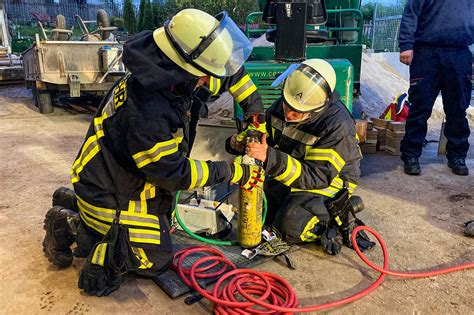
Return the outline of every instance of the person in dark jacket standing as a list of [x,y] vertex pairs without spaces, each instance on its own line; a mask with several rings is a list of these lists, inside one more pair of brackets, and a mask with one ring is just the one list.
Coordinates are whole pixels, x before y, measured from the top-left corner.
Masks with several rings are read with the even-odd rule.
[[[336,77],[335,71],[329,63],[320,59],[311,59],[304,62],[285,79],[282,97],[273,104],[266,112],[267,136],[263,134],[262,143],[249,143],[246,148],[237,141],[237,134],[227,140],[227,148],[230,153],[239,154],[245,149],[248,155],[263,162],[266,174],[264,188],[268,201],[268,210],[266,224],[272,225],[281,232],[286,241],[294,243],[311,242],[320,239],[328,253],[333,254],[339,253],[343,240],[349,245],[349,229],[355,225],[340,227],[327,207],[332,200],[339,197],[343,189],[348,189],[348,196],[352,194],[357,185],[360,174],[359,163],[362,157],[358,144],[355,121],[335,91]],[[366,234],[362,233],[356,238],[362,251],[376,245],[369,240]]]
[[[234,95],[242,101],[256,91],[242,67],[251,50],[250,42],[225,12],[214,17],[197,9],[186,9],[177,14],[161,28],[137,34],[124,44],[123,61],[129,71],[109,92],[99,107],[71,170],[71,181],[75,190],[59,189],[53,196],[53,207],[48,211],[45,221],[46,236],[42,247],[49,260],[59,267],[68,267],[74,259],[70,247],[75,240],[79,244],[74,256],[88,258],[79,278],[79,287],[91,294],[100,296],[109,294],[120,286],[120,275],[127,270],[145,276],[154,276],[167,269],[171,262],[173,252],[170,235],[169,216],[174,206],[175,191],[214,185],[228,180],[249,189],[263,184],[263,174],[260,167],[217,161],[205,161],[189,158],[189,114],[191,103],[196,90],[204,85],[212,85],[219,77],[231,88],[237,83],[240,88],[234,88]],[[246,104],[247,113],[257,114],[264,110]],[[79,213],[80,219],[77,229],[71,228],[71,223]]]
[[468,175],[469,171],[465,163],[465,159],[469,148],[468,140],[470,132],[466,115],[466,110],[469,105],[471,93],[471,77],[472,73],[471,56],[468,46],[473,43],[474,29],[473,0],[452,0],[448,1],[430,0],[408,0],[402,18],[399,34],[400,62],[410,66],[410,80],[409,99],[411,106],[406,125],[406,132],[401,144],[401,158],[404,162],[404,170],[407,175],[419,175],[421,171],[418,160],[421,154],[423,142],[427,131],[427,121],[431,115],[433,105],[440,91],[442,94],[444,111],[446,115],[445,134],[448,140],[447,147],[447,153],[448,165],[454,174],[461,175]]

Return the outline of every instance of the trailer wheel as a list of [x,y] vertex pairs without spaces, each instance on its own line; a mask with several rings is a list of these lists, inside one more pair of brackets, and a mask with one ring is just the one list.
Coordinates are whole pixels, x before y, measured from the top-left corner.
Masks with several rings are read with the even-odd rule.
[[[108,13],[104,10],[103,9],[99,9],[97,12],[97,18],[96,22],[97,28],[104,27],[110,27],[110,21]],[[110,35],[110,31],[102,31],[101,34],[102,40],[106,40],[108,39]]]
[[36,104],[38,108],[40,113],[45,114],[49,114],[53,112],[54,108],[52,104],[52,101],[50,92],[43,92],[37,91],[35,92],[36,98]]
[[[62,29],[67,30],[66,20],[64,16],[65,15],[57,15],[56,18],[56,29]],[[64,33],[58,33],[57,36],[57,40],[60,41],[65,41],[69,40],[69,35]]]

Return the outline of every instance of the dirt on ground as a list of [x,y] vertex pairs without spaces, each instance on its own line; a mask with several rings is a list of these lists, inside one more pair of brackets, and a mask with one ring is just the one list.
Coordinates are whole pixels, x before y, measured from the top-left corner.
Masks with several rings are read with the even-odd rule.
[[[84,259],[75,259],[71,267],[60,271],[52,266],[43,255],[41,246],[44,235],[43,224],[44,215],[51,205],[51,193],[60,186],[69,186],[69,170],[85,136],[91,117],[70,107],[66,110],[57,108],[52,115],[40,115],[32,102],[30,92],[21,87],[0,87],[0,314],[35,314],[52,313],[65,314],[108,313],[207,314],[211,312],[210,304],[204,301],[191,306],[184,305],[183,299],[172,300],[150,280],[128,276],[118,291],[107,297],[100,298],[87,296],[77,288],[78,274],[84,263]],[[383,236],[390,252],[390,268],[409,271],[428,270],[474,261],[474,239],[463,236],[462,222],[474,219],[474,149],[470,151],[468,163],[472,175],[466,177],[454,176],[446,166],[445,158],[436,156],[436,144],[429,144],[421,158],[422,176],[410,177],[404,174],[399,158],[380,153],[366,156],[362,162],[362,175],[357,193],[363,198],[366,208],[360,217]],[[382,314],[474,314],[474,269],[428,279],[414,280],[387,278],[380,288],[361,300],[326,312],[333,314]],[[365,266],[353,251],[345,247],[339,256],[327,256],[318,245],[310,244],[291,255],[298,268],[290,271],[283,263],[270,261],[256,268],[279,274],[289,281],[295,289],[302,306],[329,301],[351,295],[368,286],[378,275]],[[192,155],[202,158],[228,158],[222,152],[223,140],[233,129],[225,128],[215,129],[201,126],[198,141],[200,146]],[[381,264],[381,253],[379,245],[368,257]]]

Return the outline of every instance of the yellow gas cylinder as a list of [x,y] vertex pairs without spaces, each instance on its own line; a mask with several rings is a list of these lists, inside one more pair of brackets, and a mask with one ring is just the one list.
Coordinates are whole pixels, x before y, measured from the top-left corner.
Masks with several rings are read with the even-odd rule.
[[[244,248],[252,248],[258,246],[261,241],[261,234],[263,225],[262,221],[263,203],[263,188],[254,188],[251,190],[240,188],[239,195],[239,205],[240,205],[237,218],[238,222],[238,240],[240,245]],[[252,164],[256,165],[256,160],[246,155],[242,158],[242,163],[251,165]],[[259,138],[249,137],[248,141],[258,141]]]

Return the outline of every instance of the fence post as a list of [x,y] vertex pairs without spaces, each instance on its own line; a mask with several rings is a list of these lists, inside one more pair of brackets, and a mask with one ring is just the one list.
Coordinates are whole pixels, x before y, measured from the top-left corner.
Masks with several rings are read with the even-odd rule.
[[376,51],[375,50],[375,38],[376,22],[377,14],[378,4],[379,3],[375,2],[374,7],[372,20],[373,22],[372,31],[371,38],[372,36],[371,42],[372,50]]

